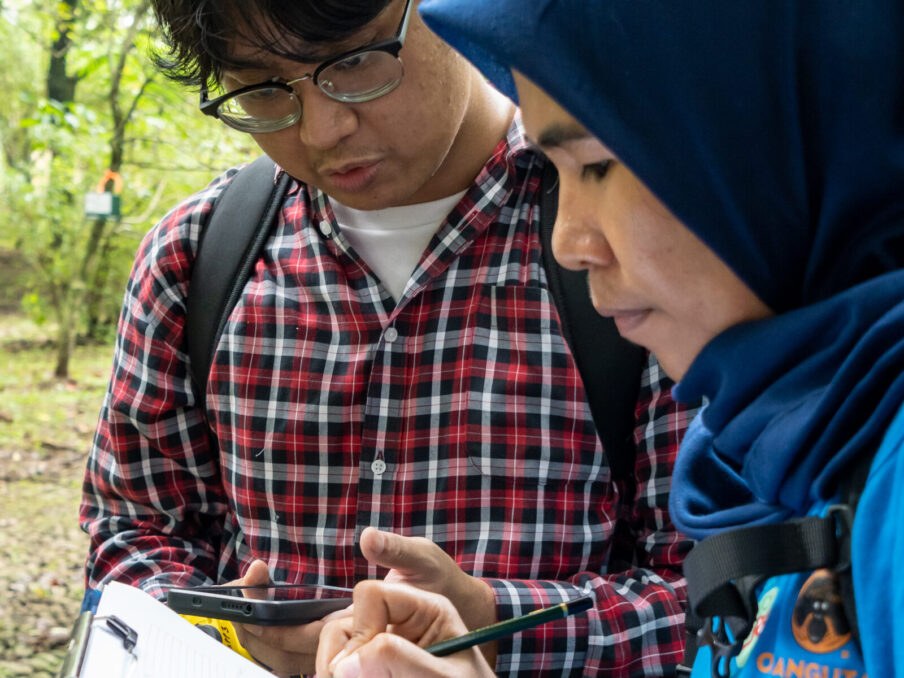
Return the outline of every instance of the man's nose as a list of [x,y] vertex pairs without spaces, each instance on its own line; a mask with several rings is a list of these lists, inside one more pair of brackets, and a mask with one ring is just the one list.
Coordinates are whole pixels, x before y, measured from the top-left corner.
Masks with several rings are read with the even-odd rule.
[[329,97],[310,81],[303,84],[304,94],[302,98],[302,116],[300,122],[300,137],[305,146],[318,150],[327,150],[336,146],[342,139],[353,134],[358,128],[358,114],[353,105],[341,102]]

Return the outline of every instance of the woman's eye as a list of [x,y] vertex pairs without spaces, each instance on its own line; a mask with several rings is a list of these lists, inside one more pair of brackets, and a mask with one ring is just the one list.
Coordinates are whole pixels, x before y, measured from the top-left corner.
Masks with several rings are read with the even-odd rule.
[[581,176],[582,179],[592,179],[599,181],[603,179],[609,170],[612,164],[612,160],[607,159],[599,162],[585,165],[582,167]]

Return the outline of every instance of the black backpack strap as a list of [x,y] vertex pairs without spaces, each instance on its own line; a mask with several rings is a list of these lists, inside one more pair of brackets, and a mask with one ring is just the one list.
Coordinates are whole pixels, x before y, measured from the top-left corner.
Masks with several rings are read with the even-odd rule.
[[843,569],[849,565],[850,509],[844,505],[837,505],[830,508],[825,517],[809,517],[778,523],[730,530],[704,539],[695,546],[684,561],[684,572],[688,582],[688,597],[693,611],[702,618],[717,616],[744,617],[748,602],[740,599],[734,582],[744,577],[768,577],[823,568]]
[[571,350],[584,385],[593,419],[604,448],[614,479],[629,479],[633,473],[636,453],[633,441],[636,403],[640,385],[640,376],[648,358],[645,350],[628,342],[620,336],[612,319],[600,316],[593,307],[589,297],[586,271],[573,271],[563,268],[554,260],[551,243],[558,202],[558,176],[553,164],[548,162],[543,168],[540,205],[543,260],[550,291],[559,312],[563,334]]
[[[845,504],[850,507],[850,511],[855,514],[867,480],[874,456],[874,455],[866,455],[853,466],[844,476],[841,486],[841,496]],[[859,626],[853,584],[853,578],[849,572],[840,578],[842,600],[846,616],[851,628],[852,634],[859,645],[860,639]]]
[[262,156],[238,172],[214,203],[199,241],[186,303],[185,334],[188,346],[190,372],[198,404],[206,410],[206,387],[216,345],[231,311],[237,302],[276,220],[289,182],[289,175],[283,172],[276,182],[276,165],[266,156]]

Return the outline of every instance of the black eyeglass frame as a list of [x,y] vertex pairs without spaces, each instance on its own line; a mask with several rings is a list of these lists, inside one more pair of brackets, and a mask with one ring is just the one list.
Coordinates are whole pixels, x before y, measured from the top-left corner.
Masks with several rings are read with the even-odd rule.
[[[335,100],[347,103],[359,103],[374,100],[394,90],[399,83],[386,91],[380,91],[375,95],[358,98],[346,95],[337,95],[326,90],[319,83],[320,74],[326,69],[342,61],[367,52],[387,52],[398,60],[406,36],[413,0],[406,0],[404,13],[394,36],[390,38],[355,49],[324,61],[314,71],[286,83],[275,81],[269,81],[246,86],[212,99],[208,99],[208,91],[206,87],[201,88],[199,109],[203,114],[220,119],[218,108],[223,102],[238,96],[262,89],[280,88],[295,97],[295,91],[291,85],[310,78],[326,95]],[[285,127],[291,126],[302,116],[299,109],[298,117]]]

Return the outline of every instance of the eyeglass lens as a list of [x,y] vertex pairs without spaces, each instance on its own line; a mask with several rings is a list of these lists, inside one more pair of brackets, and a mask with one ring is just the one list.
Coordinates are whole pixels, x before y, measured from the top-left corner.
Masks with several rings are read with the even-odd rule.
[[399,84],[403,73],[401,61],[388,52],[382,51],[364,51],[332,64],[319,73],[318,84],[323,91],[329,95],[344,101],[365,101],[385,94]]
[[[318,74],[317,84],[328,96],[344,102],[365,102],[381,96],[391,91],[400,83],[403,73],[401,61],[390,53],[382,51],[364,51],[331,64]],[[224,122],[244,131],[262,131],[289,126],[299,119],[301,109],[298,97],[292,92],[280,87],[263,87],[228,99],[222,102],[218,108],[218,114]]]

